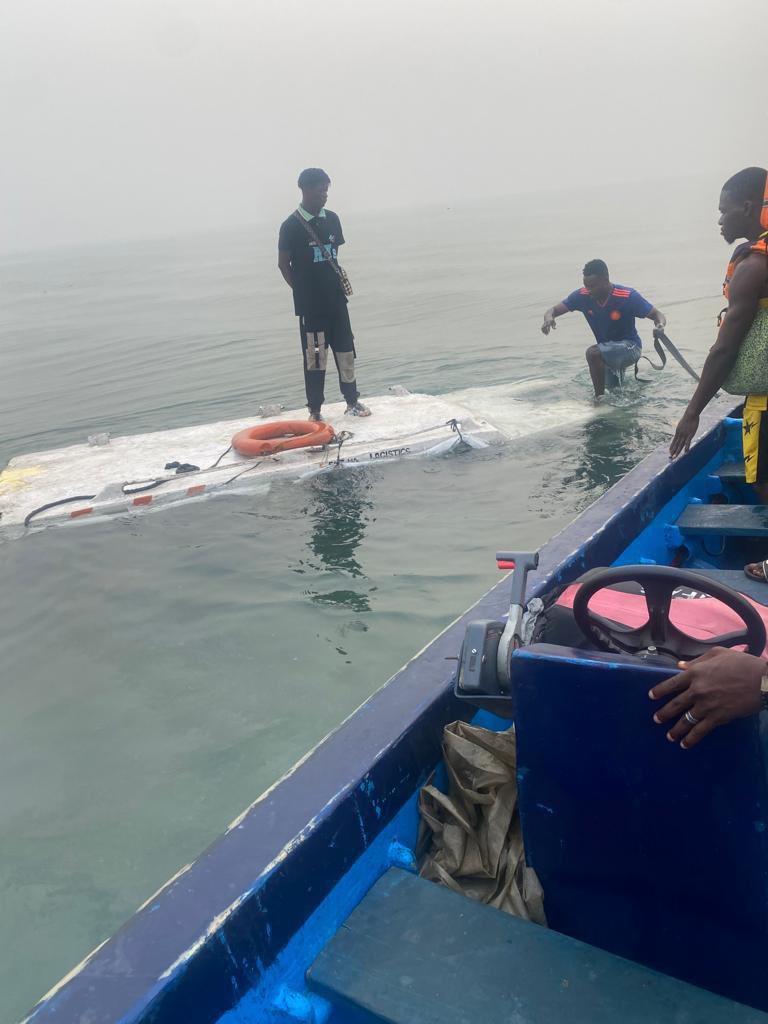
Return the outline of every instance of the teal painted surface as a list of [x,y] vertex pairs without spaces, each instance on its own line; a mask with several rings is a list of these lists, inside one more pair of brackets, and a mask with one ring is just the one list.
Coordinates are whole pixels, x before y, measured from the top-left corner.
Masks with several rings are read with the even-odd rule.
[[692,536],[757,537],[768,537],[768,506],[758,505],[705,505],[691,504],[685,508],[677,521],[677,525],[683,534]]
[[645,1024],[688,1020],[697,1024],[768,1024],[767,1015],[713,995],[553,931],[524,922],[394,868],[381,878],[310,969],[310,987],[335,1005],[363,1010],[361,1020],[394,1024],[538,1024]]

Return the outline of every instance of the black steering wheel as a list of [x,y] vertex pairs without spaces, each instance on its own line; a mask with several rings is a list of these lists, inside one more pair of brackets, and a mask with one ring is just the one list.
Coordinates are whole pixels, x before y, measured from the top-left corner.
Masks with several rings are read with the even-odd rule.
[[[748,600],[732,588],[692,571],[658,565],[630,565],[595,570],[584,577],[573,603],[573,616],[583,635],[599,649],[634,655],[653,647],[660,654],[679,660],[690,660],[717,646],[730,648],[745,645],[749,654],[761,656],[766,644],[766,628],[760,615]],[[686,587],[718,600],[736,613],[745,625],[743,629],[706,640],[696,639],[678,629],[670,620],[670,609],[674,590]],[[634,628],[607,619],[588,609],[589,601],[598,591],[616,584],[633,582],[642,586],[648,611],[648,619],[642,626]]]

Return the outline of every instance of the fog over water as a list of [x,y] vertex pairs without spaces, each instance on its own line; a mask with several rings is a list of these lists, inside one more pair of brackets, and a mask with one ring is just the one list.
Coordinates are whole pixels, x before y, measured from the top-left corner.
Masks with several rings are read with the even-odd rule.
[[49,244],[143,236],[275,220],[294,199],[297,170],[306,165],[323,165],[333,177],[332,204],[346,211],[489,197],[533,190],[703,174],[722,179],[743,165],[765,162],[763,0],[734,0],[725,7],[688,0],[545,0],[535,5],[505,0],[389,0],[385,2],[245,0],[6,0],[0,7],[0,109],[4,146],[0,177],[3,210],[1,248],[43,247]]

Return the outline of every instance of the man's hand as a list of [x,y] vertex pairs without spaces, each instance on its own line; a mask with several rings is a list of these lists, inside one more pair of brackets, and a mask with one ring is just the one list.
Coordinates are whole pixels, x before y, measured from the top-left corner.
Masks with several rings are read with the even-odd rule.
[[667,319],[665,315],[660,311],[656,310],[655,313],[656,315],[653,317],[655,324],[656,329],[660,331],[664,330],[667,324]]
[[655,722],[662,725],[674,722],[667,732],[667,740],[678,743],[685,749],[692,747],[717,727],[739,718],[759,713],[761,705],[761,680],[768,667],[763,659],[724,648],[716,647],[689,663],[679,662],[680,673],[653,688],[649,693],[650,700],[661,700],[672,696],[653,716]]
[[691,442],[699,426],[699,416],[686,410],[682,417],[678,423],[669,450],[670,458],[673,459],[682,453],[689,451]]
[[548,335],[551,329],[556,329],[556,319],[553,310],[548,310],[545,314],[541,330],[544,335]]
[[291,255],[290,251],[279,250],[278,255],[278,267],[288,286],[293,289],[294,285],[291,261]]

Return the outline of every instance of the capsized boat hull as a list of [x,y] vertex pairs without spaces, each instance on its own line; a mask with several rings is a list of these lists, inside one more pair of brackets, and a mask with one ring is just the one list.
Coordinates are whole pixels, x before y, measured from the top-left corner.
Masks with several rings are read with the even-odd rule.
[[[3,527],[23,525],[30,512],[63,498],[80,495],[91,497],[53,507],[36,515],[31,525],[40,526],[149,509],[227,489],[241,491],[256,488],[278,478],[295,478],[340,466],[353,467],[447,452],[462,437],[469,446],[480,448],[504,437],[493,424],[456,402],[428,395],[407,394],[377,397],[368,402],[374,415],[364,418],[345,416],[343,403],[325,406],[325,417],[345,439],[342,445],[291,450],[270,457],[250,458],[231,451],[225,454],[234,435],[244,428],[276,420],[306,419],[306,409],[282,412],[277,416],[248,418],[110,439],[103,445],[82,444],[14,457],[0,476],[0,509]],[[163,468],[173,462],[200,467],[194,471],[176,474]]]
[[[374,415],[365,418],[345,416],[343,402],[324,405],[323,416],[344,439],[342,444],[288,451],[272,457],[249,458],[227,450],[234,435],[245,428],[276,420],[306,420],[307,408],[284,411],[275,416],[251,416],[240,419],[113,438],[104,444],[80,444],[13,457],[0,475],[0,529],[9,536],[18,536],[25,523],[32,527],[91,522],[100,517],[161,509],[179,501],[206,498],[214,494],[263,490],[273,480],[298,478],[343,467],[350,468],[443,454],[459,447],[482,448],[494,442],[519,441],[536,434],[565,429],[602,413],[587,403],[557,397],[552,381],[533,379],[436,396],[409,392],[396,385],[388,395],[365,398]],[[164,468],[171,463],[197,467],[194,471],[178,473]]]

